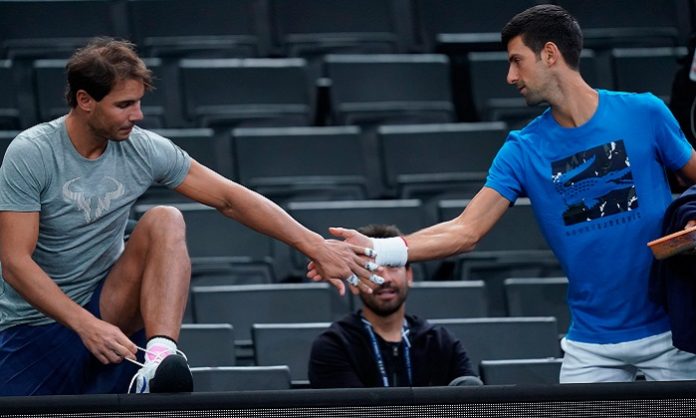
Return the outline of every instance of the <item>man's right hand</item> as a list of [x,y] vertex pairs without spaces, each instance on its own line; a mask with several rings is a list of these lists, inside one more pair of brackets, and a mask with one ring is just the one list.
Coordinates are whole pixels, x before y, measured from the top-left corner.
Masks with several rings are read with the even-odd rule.
[[76,331],[80,337],[83,343],[88,349],[102,364],[119,363],[125,358],[135,359],[137,349],[135,344],[116,326],[92,316],[91,320],[83,321]]

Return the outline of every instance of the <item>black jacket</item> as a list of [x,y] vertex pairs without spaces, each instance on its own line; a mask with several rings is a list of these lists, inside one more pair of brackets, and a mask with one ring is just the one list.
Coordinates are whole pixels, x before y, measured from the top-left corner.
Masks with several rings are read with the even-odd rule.
[[[696,255],[688,254],[684,255],[676,255],[660,261],[655,261],[653,265],[653,273],[650,280],[650,295],[653,300],[663,306],[667,312],[671,322],[673,345],[680,350],[696,353]],[[670,205],[666,211],[663,222],[663,236],[683,229],[687,222],[692,219],[696,219],[696,186],[692,186]]]
[[[370,339],[357,311],[335,322],[314,341],[309,364],[309,378],[312,388],[376,387],[383,386],[373,353]],[[445,386],[458,376],[474,375],[467,355],[460,341],[442,327],[435,327],[426,321],[415,316],[406,315],[410,332],[412,372],[413,376],[413,386]],[[377,336],[382,346],[386,343]]]

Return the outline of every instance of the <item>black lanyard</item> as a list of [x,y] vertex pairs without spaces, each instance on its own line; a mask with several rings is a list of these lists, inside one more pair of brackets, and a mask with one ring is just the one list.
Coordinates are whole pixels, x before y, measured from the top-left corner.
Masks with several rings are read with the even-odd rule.
[[[370,338],[373,350],[373,356],[377,365],[382,381],[384,387],[388,387],[390,386],[386,371],[386,369],[377,340],[376,336],[373,330],[371,323],[361,316],[361,319],[366,330]],[[409,329],[405,318],[402,329],[402,342],[404,362],[405,364],[409,386],[413,386],[412,377],[412,366],[410,354],[410,341],[408,337],[409,333]]]

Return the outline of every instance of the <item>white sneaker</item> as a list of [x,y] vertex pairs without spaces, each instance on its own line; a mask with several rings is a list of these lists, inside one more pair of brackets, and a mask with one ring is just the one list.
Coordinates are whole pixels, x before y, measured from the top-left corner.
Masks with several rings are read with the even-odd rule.
[[157,357],[153,360],[145,363],[136,373],[131,381],[128,391],[130,394],[135,384],[135,393],[160,393],[193,392],[193,379],[185,356],[179,351],[180,354],[170,354],[163,357]]

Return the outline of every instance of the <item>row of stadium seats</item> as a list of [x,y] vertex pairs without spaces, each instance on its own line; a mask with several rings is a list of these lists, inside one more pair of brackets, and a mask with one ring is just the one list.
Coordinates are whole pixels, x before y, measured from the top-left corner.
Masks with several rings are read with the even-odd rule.
[[484,2],[468,0],[292,0],[84,0],[0,0],[0,58],[39,54],[64,55],[93,35],[109,35],[133,39],[148,56],[216,55],[221,56],[314,56],[336,51],[389,53],[393,52],[434,51],[443,45],[466,46],[470,48],[499,48],[499,30],[513,15],[535,4],[556,3],[566,8],[580,20],[589,44],[618,46],[631,45],[683,45],[690,28],[692,11],[687,0],[560,0],[556,1],[530,0],[521,1],[491,0]]
[[[466,68],[453,68],[447,55],[431,54],[328,55],[321,59],[320,73],[314,76],[306,60],[300,58],[278,59],[182,59],[167,64],[160,58],[147,59],[147,63],[156,76],[156,89],[143,99],[144,126],[153,128],[172,127],[207,127],[225,129],[236,127],[337,125],[360,125],[366,127],[389,124],[454,122],[460,120],[506,121],[516,128],[541,112],[540,108],[527,108],[517,91],[506,83],[508,64],[506,52],[471,52],[466,57]],[[0,59],[0,129],[18,129],[40,121],[47,121],[66,113],[64,59],[38,59],[25,64]],[[678,67],[677,60],[687,54],[684,47],[613,49],[604,54],[589,50],[584,51],[581,71],[592,86],[628,91],[650,91],[666,100],[670,97],[672,78]],[[476,114],[462,117],[455,104],[463,101],[472,102]],[[468,72],[465,82],[470,87],[461,91],[455,88],[455,78],[463,79]],[[17,72],[28,72],[30,79],[19,83]],[[460,97],[469,91],[471,97]]]

